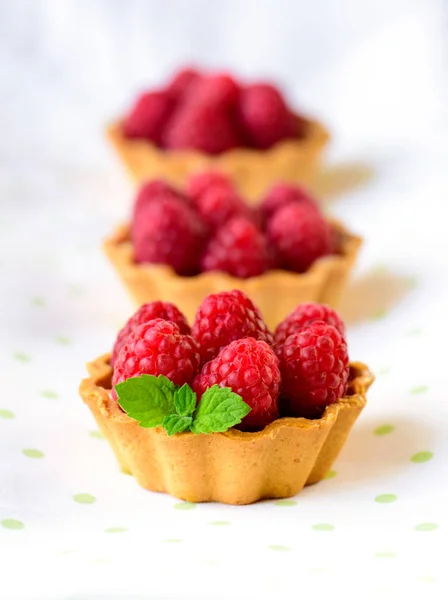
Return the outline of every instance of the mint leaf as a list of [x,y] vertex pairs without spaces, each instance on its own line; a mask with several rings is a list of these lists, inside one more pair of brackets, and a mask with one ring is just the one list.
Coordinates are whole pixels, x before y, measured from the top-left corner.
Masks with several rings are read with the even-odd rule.
[[140,426],[146,428],[151,428],[162,425],[164,418],[174,412],[174,396],[176,389],[175,384],[162,375],[156,377],[152,375],[143,374],[141,376],[130,378],[121,383],[117,384],[115,388],[118,398],[118,403],[129,416],[139,422]]
[[187,430],[190,426],[192,422],[192,416],[181,416],[176,414],[172,414],[167,416],[163,419],[162,425],[169,437],[177,433]]
[[196,394],[191,388],[188,384],[184,384],[181,388],[176,389],[174,396],[174,405],[177,412],[180,416],[192,416],[195,409],[196,408],[197,398]]
[[251,410],[250,406],[245,403],[239,395],[235,393],[229,388],[221,388],[215,384],[204,393],[195,412],[190,429],[197,434],[201,433],[222,432],[241,422],[242,418],[248,414]]

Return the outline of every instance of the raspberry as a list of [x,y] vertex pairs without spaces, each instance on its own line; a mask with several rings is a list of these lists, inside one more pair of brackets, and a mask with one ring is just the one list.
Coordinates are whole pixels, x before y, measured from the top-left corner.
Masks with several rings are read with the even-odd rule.
[[168,85],[167,91],[177,103],[185,99],[192,89],[201,78],[201,76],[198,71],[192,68],[186,68],[179,71],[172,79]]
[[220,184],[211,186],[202,193],[196,200],[197,210],[211,231],[215,231],[222,226],[233,217],[242,216],[251,217],[250,209],[236,191],[229,186]]
[[190,200],[165,182],[161,180],[153,180],[143,184],[138,191],[134,204],[134,218],[136,218],[137,213],[139,213],[141,209],[149,203],[155,200],[158,201],[167,197],[176,199],[188,203],[192,204]]
[[175,305],[167,302],[156,301],[142,305],[130,319],[125,324],[118,334],[116,341],[113,348],[110,364],[114,366],[119,352],[126,342],[130,334],[140,325],[144,323],[158,318],[175,323],[178,327],[181,334],[190,334],[191,330],[185,317]]
[[262,200],[260,204],[260,210],[262,218],[265,223],[281,208],[291,203],[304,203],[309,204],[317,208],[317,204],[310,194],[303,188],[298,186],[285,183],[278,183],[271,188],[267,194]]
[[210,360],[216,356],[220,350],[234,340],[251,337],[272,344],[273,336],[264,322],[260,312],[243,292],[238,290],[208,295],[198,308],[192,328],[192,334],[199,345],[203,362]]
[[214,236],[209,241],[201,260],[201,267],[203,271],[222,271],[239,278],[247,278],[261,275],[269,269],[272,263],[269,251],[264,234],[260,231],[251,219],[242,216],[231,219],[217,230]]
[[177,110],[168,124],[163,135],[163,143],[166,148],[176,150],[194,149],[208,154],[215,155],[234,148],[239,144],[238,134],[230,116],[227,111],[208,104],[196,103],[186,103]]
[[211,187],[218,186],[234,190],[234,186],[228,176],[220,172],[214,171],[205,171],[193,175],[189,178],[187,186],[187,192],[189,196],[196,200]]
[[198,215],[185,204],[175,198],[165,197],[156,202],[152,202],[142,208],[133,220],[131,230],[136,262],[146,262],[169,265],[180,275],[192,275],[198,273],[200,255],[202,251],[204,235],[204,227]]
[[194,88],[195,102],[219,108],[225,108],[230,109],[235,108],[239,98],[240,90],[238,84],[228,74],[215,74],[202,78]]
[[328,223],[315,207],[307,204],[296,204],[292,203],[278,210],[267,224],[267,237],[276,252],[276,262],[280,268],[301,273],[306,271],[316,259],[331,253],[332,249],[331,231]]
[[157,376],[162,374],[177,385],[192,384],[194,378],[199,367],[200,359],[199,350],[196,342],[191,336],[181,334],[179,328],[175,323],[161,319],[156,319],[140,325],[131,333],[116,359],[112,380],[113,386],[129,378],[145,374]]
[[316,321],[322,321],[336,328],[343,337],[345,334],[345,327],[344,323],[338,314],[330,307],[326,305],[311,302],[299,304],[277,327],[275,333],[275,340],[276,344],[282,344],[292,334]]
[[289,110],[282,96],[276,88],[267,84],[256,84],[247,87],[241,91],[239,109],[240,120],[245,131],[252,144],[257,148],[266,149],[283,139],[297,137],[295,116]]
[[170,116],[173,109],[173,101],[168,93],[161,91],[143,93],[137,100],[130,112],[125,118],[122,126],[124,135],[128,138],[140,138],[149,140],[160,145],[163,130]]
[[282,382],[282,409],[286,414],[300,417],[313,418],[320,417],[325,408],[346,394],[349,374],[349,362],[346,343],[344,338],[334,326],[317,321],[289,336],[282,345],[276,347],[276,352],[279,359]]
[[278,399],[281,381],[277,358],[271,348],[263,341],[258,341],[252,338],[248,338],[240,340],[235,340],[221,350],[217,357],[204,365],[200,374],[196,376],[193,387],[199,399],[206,389],[216,384],[222,387],[228,387],[241,396],[244,401],[250,406],[251,410],[238,427],[245,430],[261,429],[278,417]]

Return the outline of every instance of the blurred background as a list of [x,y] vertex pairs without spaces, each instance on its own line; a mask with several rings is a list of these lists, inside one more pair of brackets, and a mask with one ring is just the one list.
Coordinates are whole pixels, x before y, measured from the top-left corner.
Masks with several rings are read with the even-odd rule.
[[199,0],[18,0],[14,2],[0,2],[0,75],[2,88],[0,122],[3,142],[0,147],[1,162],[34,160],[92,167],[110,167],[110,161],[101,142],[100,129],[106,120],[127,106],[138,90],[158,83],[180,65],[191,63],[219,69],[227,69],[249,79],[270,78],[281,83],[297,106],[325,120],[334,130],[336,145],[368,139],[371,151],[384,150],[388,139],[388,150],[392,152],[391,130],[400,141],[425,140],[446,131],[447,15],[445,0],[315,0],[311,3],[291,0],[228,0],[224,2]]

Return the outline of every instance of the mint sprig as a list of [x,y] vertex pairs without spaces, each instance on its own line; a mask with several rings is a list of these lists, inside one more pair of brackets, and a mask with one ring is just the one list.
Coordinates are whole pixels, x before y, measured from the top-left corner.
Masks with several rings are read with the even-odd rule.
[[[162,375],[157,377],[145,374],[138,377],[130,378],[123,382],[116,385],[115,388],[120,406],[129,416],[138,421],[141,426],[147,428],[152,428],[162,425],[164,418],[174,412],[174,394],[176,390],[176,386],[167,378]],[[152,398],[150,402],[141,400],[148,397]]]
[[221,388],[217,385],[215,385],[205,391],[195,412],[194,418],[190,428],[195,433],[200,433],[223,432],[233,425],[241,422],[242,418],[246,416],[251,410],[250,406],[245,403],[239,395],[235,393],[229,388]]
[[251,410],[250,406],[243,401],[241,397],[229,388],[220,388],[217,384],[205,391],[199,403],[195,393],[188,384],[177,386],[164,376],[141,375],[127,380],[115,386],[119,404],[129,417],[137,421],[141,427],[148,428],[163,427],[169,436],[189,430],[197,434],[208,434],[214,432],[222,432],[239,423]]

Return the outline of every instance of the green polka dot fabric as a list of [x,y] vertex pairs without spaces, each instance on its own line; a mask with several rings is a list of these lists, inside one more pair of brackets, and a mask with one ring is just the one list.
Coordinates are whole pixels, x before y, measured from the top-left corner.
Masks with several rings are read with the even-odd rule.
[[[415,119],[415,150],[411,143],[414,132],[391,103],[392,117],[377,125],[370,116],[386,102],[368,101],[378,86],[387,96],[399,70],[400,86],[410,70],[404,100],[411,98],[418,78],[412,71],[421,60],[415,38],[421,39],[417,12],[410,21],[406,61],[395,54],[379,68],[351,52],[352,75],[339,83],[345,94],[334,106],[345,107],[332,119],[333,87],[314,92],[310,81],[297,72],[297,94],[311,110],[315,102],[330,128],[339,131],[339,148],[358,161],[365,157],[373,174],[366,185],[334,199],[328,210],[367,240],[341,303],[351,360],[365,362],[377,377],[368,394],[368,402],[340,454],[321,482],[307,487],[295,497],[268,499],[247,507],[197,503],[143,490],[132,477],[121,471],[110,446],[77,392],[87,362],[110,349],[117,331],[135,309],[101,249],[101,241],[129,211],[132,186],[101,144],[104,109],[94,103],[96,94],[110,92],[113,78],[131,65],[114,43],[90,52],[94,38],[103,43],[101,21],[93,10],[72,27],[86,36],[86,65],[91,61],[96,71],[60,94],[59,78],[69,77],[70,65],[64,63],[65,51],[40,75],[34,72],[24,93],[2,91],[2,157],[26,155],[14,169],[0,168],[0,242],[5,250],[0,255],[0,375],[0,597],[33,600],[142,600],[148,598],[216,599],[333,598],[339,593],[345,598],[447,598],[441,591],[446,583],[445,549],[448,527],[447,274],[446,220],[441,213],[448,199],[440,174],[447,164],[423,135],[427,128]],[[19,144],[10,150],[9,109],[26,95],[33,98],[33,109],[24,112],[17,125],[23,128]],[[110,107],[118,107],[138,78],[135,70],[120,87],[120,95],[108,97]],[[151,72],[151,53],[141,47],[141,83]],[[378,49],[387,59],[403,42],[389,29],[391,44]],[[55,29],[45,45],[59,48],[66,36]],[[359,88],[356,65],[376,76]],[[52,147],[41,149],[41,140],[52,125]],[[398,118],[400,129],[394,138],[385,136]],[[51,88],[44,94],[37,85],[42,76]],[[60,10],[56,24],[73,17]],[[108,55],[107,68],[100,69],[99,56]],[[29,54],[34,53],[34,37],[29,29]],[[431,117],[433,110],[411,111],[406,111]],[[342,136],[353,120],[352,136]],[[75,34],[68,36],[66,46],[72,48]]]

